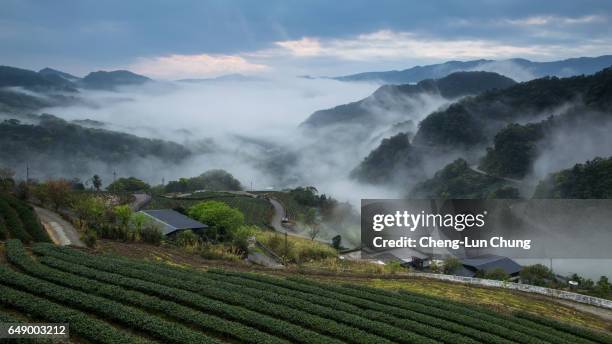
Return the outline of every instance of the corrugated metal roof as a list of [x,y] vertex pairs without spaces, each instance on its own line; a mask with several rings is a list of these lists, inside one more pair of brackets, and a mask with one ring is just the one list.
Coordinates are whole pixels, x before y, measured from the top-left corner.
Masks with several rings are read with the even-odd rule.
[[522,268],[518,263],[507,257],[498,256],[494,255],[487,255],[478,257],[462,259],[461,262],[464,266],[472,267],[478,270],[491,271],[495,269],[500,268],[506,273],[510,275],[520,272]]
[[188,229],[201,229],[209,227],[178,212],[171,209],[160,209],[158,210],[142,210],[141,212],[151,217],[155,220],[160,223],[164,226],[163,231],[165,235],[173,232],[177,230]]

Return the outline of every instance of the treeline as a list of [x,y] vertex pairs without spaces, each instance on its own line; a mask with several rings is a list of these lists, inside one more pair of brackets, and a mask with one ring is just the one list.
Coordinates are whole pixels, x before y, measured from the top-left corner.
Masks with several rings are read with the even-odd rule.
[[154,139],[143,138],[128,134],[101,129],[89,128],[65,121],[54,116],[45,114],[38,117],[38,124],[25,124],[16,119],[6,120],[0,123],[0,144],[2,151],[0,158],[3,164],[14,167],[23,165],[23,161],[28,161],[31,168],[36,170],[43,174],[52,168],[56,175],[80,175],[93,174],[89,167],[92,162],[101,162],[107,164],[115,164],[131,162],[138,158],[156,158],[169,163],[179,163],[191,155],[190,151],[182,145],[176,143]]
[[[540,149],[554,133],[564,130],[600,125],[611,122],[612,102],[612,68],[608,68],[590,76],[578,76],[567,78],[546,77],[518,84],[502,89],[488,91],[473,97],[467,97],[448,107],[431,113],[421,122],[413,140],[408,141],[406,133],[383,140],[379,146],[373,150],[353,172],[351,176],[362,182],[378,184],[399,184],[403,178],[418,178],[423,166],[431,159],[439,159],[441,154],[450,153],[472,159],[488,147],[486,155],[481,159],[479,168],[488,174],[501,177],[518,179],[523,178],[531,172],[535,159],[541,153]],[[561,111],[559,115],[551,116]],[[548,114],[549,118],[542,120]]]
[[574,167],[551,174],[537,185],[534,198],[560,198],[597,199],[608,199],[612,198],[612,157],[607,158],[596,158],[583,164],[576,164]]
[[191,192],[200,190],[215,191],[239,191],[243,189],[241,183],[229,173],[227,171],[219,169],[207,171],[198,176],[190,178],[181,178],[177,180],[170,181],[164,188],[164,191],[168,193],[179,192]]

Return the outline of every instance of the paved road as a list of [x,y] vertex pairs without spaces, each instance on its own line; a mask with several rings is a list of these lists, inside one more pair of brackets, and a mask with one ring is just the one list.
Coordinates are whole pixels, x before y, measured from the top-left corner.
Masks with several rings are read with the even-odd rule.
[[152,197],[148,194],[140,193],[136,194],[132,194],[135,198],[131,205],[130,205],[133,211],[138,211],[140,210],[150,202],[151,198]]
[[34,207],[36,213],[56,244],[63,246],[70,245],[82,247],[86,245],[80,240],[80,236],[76,229],[68,222],[64,220],[61,216],[47,209],[38,207]]
[[276,231],[283,232],[287,230],[286,228],[282,226],[282,218],[286,216],[286,212],[285,209],[281,203],[275,199],[269,197],[269,201],[272,205],[274,209],[274,213],[271,220],[271,225]]

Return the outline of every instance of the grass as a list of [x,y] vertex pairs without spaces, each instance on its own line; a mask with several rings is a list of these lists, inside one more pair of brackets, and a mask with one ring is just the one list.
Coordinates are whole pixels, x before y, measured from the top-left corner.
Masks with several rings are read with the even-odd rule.
[[337,253],[335,249],[328,245],[319,242],[293,236],[287,236],[287,246],[285,246],[285,235],[277,232],[261,231],[256,234],[257,240],[265,245],[280,256],[285,256],[290,262],[297,263],[306,263],[323,259],[335,259]]
[[476,304],[492,308],[499,312],[518,311],[525,311],[562,321],[603,330],[612,331],[612,324],[600,318],[577,310],[571,307],[554,302],[549,298],[526,294],[502,289],[477,287],[464,284],[417,278],[400,280],[382,279],[361,280],[360,283],[374,287],[395,290],[405,290],[422,294],[446,298],[468,304]]

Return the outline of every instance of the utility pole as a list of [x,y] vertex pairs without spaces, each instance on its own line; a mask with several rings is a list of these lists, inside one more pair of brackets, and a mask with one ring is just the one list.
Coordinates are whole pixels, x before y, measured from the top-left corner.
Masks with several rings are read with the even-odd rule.
[[116,172],[114,169],[113,174],[113,182],[117,181],[116,180]]
[[30,181],[29,174],[29,165],[26,161],[26,184],[29,184],[29,179]]
[[161,183],[163,187],[165,184],[165,179],[166,178],[162,177],[162,183]]
[[283,265],[286,265],[286,262],[288,254],[288,234],[286,230],[285,232],[285,252],[284,256],[285,264]]
[[253,189],[253,182],[251,179],[250,184],[250,190],[252,193]]

